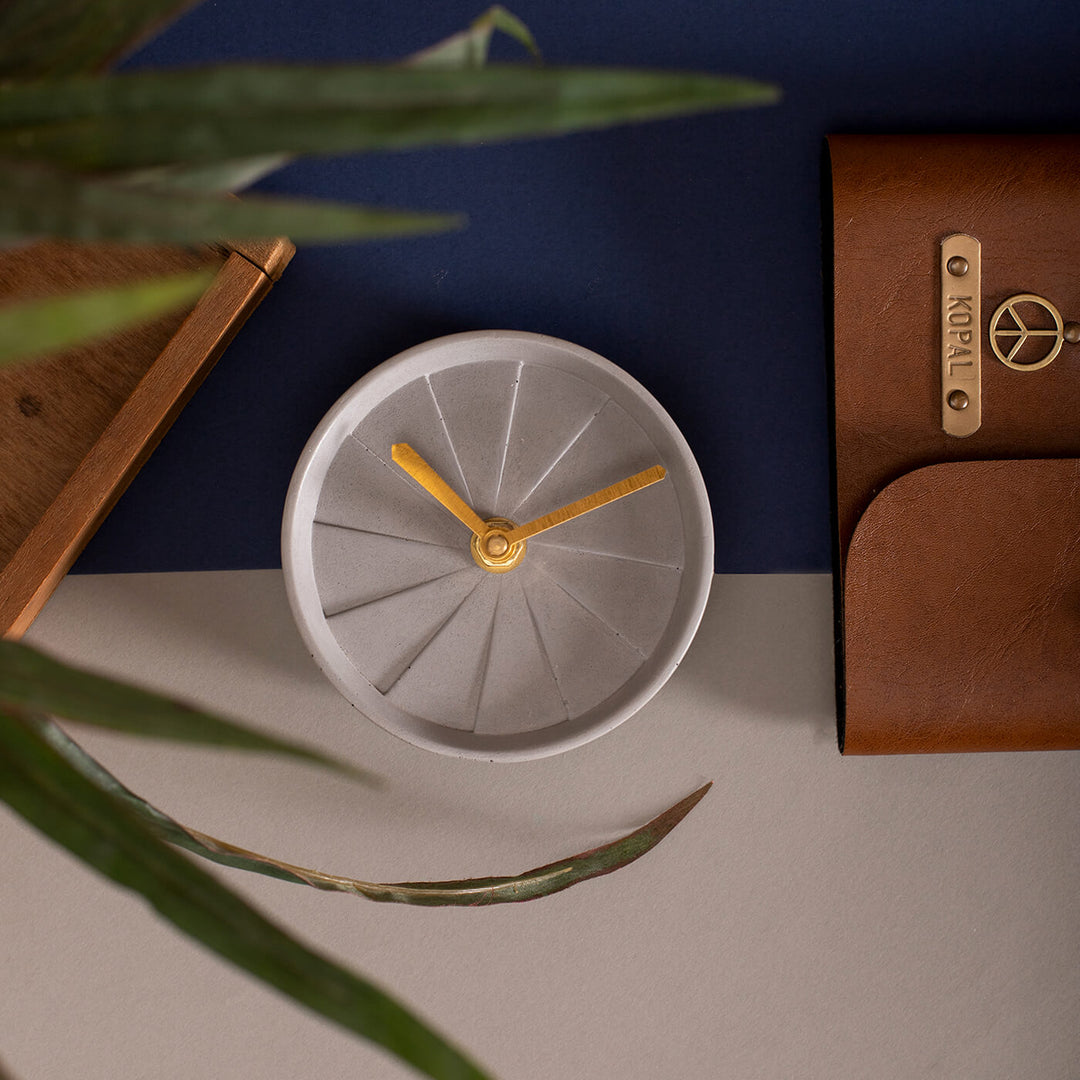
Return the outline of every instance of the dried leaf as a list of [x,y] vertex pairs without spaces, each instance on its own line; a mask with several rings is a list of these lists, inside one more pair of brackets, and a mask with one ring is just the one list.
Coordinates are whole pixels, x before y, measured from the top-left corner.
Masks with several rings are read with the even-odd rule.
[[179,929],[233,963],[326,1018],[379,1045],[435,1080],[484,1080],[485,1074],[472,1062],[400,1003],[363,978],[310,950],[185,857],[156,837],[129,809],[69,765],[42,736],[39,723],[0,710],[0,798],[35,827],[107,877],[140,894]]
[[474,25],[488,23],[495,29],[518,41],[522,45],[537,59],[541,59],[541,54],[536,42],[528,26],[518,17],[500,5],[495,5],[477,19]]
[[540,58],[539,50],[529,29],[522,21],[503,7],[497,5],[490,8],[473,22],[468,29],[460,32],[410,57],[405,64],[420,67],[438,67],[457,68],[478,67],[484,65],[487,61],[491,38],[496,30],[502,31],[522,44],[536,59]]
[[624,867],[655,847],[696,805],[712,785],[708,783],[635,831],[597,848],[517,875],[435,882],[373,883],[295,866],[224,842],[182,825],[129,790],[55,725],[43,727],[43,735],[72,768],[122,801],[161,838],[220,864],[328,891],[353,893],[376,901],[431,906],[475,906],[526,901],[546,896]]
[[146,280],[124,285],[69,293],[60,296],[6,304],[0,308],[0,367],[19,361],[23,361],[102,338],[123,328],[137,324],[196,300],[212,281],[212,273],[194,272]]
[[354,778],[372,782],[371,776],[359,769],[299,744],[270,736],[157,694],[64,664],[27,645],[13,641],[0,641],[0,706],[22,714],[46,714],[110,730],[149,737],[233,749],[279,753],[338,771]]

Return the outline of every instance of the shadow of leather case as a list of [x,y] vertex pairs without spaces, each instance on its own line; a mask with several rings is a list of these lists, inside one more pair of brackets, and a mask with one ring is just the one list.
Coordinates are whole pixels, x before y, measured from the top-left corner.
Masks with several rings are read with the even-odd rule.
[[[1031,293],[1050,299],[1066,320],[1080,319],[1080,137],[834,136],[829,138],[833,210],[833,388],[838,737],[844,754],[1080,749],[1080,345],[1065,342],[1053,362],[1037,370],[1013,370],[993,356],[988,319],[1008,298]],[[942,240],[956,233],[974,237],[981,244],[981,426],[963,439],[946,434],[942,426]]]

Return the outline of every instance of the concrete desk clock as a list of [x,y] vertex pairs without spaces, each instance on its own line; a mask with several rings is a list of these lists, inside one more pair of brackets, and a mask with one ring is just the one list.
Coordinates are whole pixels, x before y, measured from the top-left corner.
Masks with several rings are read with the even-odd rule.
[[303,450],[288,493],[283,528],[283,562],[289,598],[301,633],[321,669],[357,709],[394,734],[422,747],[465,758],[520,760],[554,754],[584,743],[612,729],[643,706],[666,682],[685,653],[702,617],[713,573],[712,519],[701,474],[682,435],[655,399],[629,375],[602,357],[567,342],[528,333],[485,331],[448,336],[411,348],[369,372],[332,407]]

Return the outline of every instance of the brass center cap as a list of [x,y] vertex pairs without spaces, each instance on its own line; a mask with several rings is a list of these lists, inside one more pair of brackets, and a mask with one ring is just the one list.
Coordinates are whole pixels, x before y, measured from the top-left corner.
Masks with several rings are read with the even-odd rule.
[[515,527],[514,522],[501,518],[489,518],[485,523],[489,529],[481,536],[473,535],[470,547],[475,562],[485,570],[495,573],[505,573],[519,565],[525,553],[527,541],[523,540],[511,544],[505,534]]

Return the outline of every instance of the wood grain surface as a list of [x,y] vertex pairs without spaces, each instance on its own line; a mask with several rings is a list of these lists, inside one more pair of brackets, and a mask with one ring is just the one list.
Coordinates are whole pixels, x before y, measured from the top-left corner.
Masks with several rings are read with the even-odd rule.
[[218,270],[214,281],[192,309],[181,310],[91,346],[68,350],[51,358],[0,372],[0,634],[17,637],[24,631],[222,352],[288,263],[294,248],[284,239],[194,249],[43,242],[4,252],[0,260],[0,303],[203,267]]

